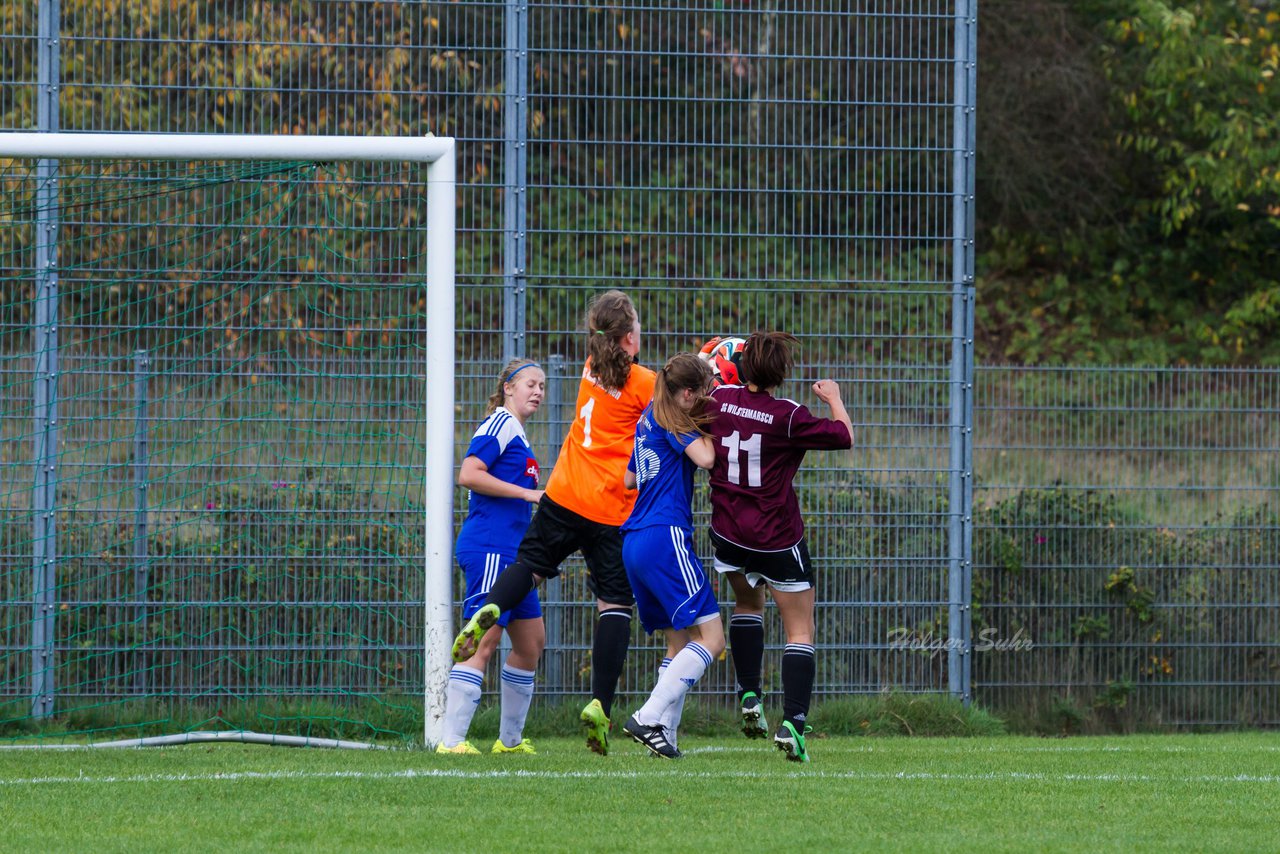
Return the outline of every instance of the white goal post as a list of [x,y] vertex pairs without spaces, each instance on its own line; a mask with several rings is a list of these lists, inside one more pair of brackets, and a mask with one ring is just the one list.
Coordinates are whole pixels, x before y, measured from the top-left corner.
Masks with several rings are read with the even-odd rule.
[[[55,160],[203,160],[411,162],[427,164],[427,322],[426,363],[427,373],[424,477],[425,543],[424,738],[429,748],[441,741],[452,638],[452,563],[455,371],[455,139],[446,137],[362,137],[281,135],[0,132],[0,158]],[[279,736],[263,736],[270,743],[279,743]]]

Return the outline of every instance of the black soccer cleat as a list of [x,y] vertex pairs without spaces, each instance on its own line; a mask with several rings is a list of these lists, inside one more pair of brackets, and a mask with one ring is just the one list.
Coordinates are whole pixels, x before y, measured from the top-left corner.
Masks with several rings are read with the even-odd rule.
[[625,723],[624,730],[633,740],[644,746],[655,756],[673,759],[681,757],[681,752],[668,741],[665,730],[661,725],[647,725],[640,723],[633,714]]

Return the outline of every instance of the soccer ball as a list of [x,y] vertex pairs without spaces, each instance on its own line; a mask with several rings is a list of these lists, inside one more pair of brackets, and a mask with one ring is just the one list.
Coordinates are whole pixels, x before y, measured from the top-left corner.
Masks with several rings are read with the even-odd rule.
[[739,364],[742,351],[745,345],[745,340],[737,337],[716,337],[706,343],[699,354],[711,366],[716,385],[741,385],[741,378],[739,372]]

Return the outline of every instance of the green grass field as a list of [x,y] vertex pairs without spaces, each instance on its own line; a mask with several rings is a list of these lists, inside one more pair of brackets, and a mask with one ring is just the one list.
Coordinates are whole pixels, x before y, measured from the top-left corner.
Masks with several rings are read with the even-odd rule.
[[841,737],[812,740],[810,765],[789,764],[768,742],[686,736],[682,761],[651,760],[632,743],[618,743],[607,759],[588,753],[577,739],[540,739],[538,757],[442,756],[418,750],[324,751],[221,744],[149,749],[0,752],[0,849],[7,851],[363,851],[786,851],[927,850],[1038,851],[1061,850],[1275,850],[1279,846],[1280,736],[1263,733],[1049,739],[1014,737],[935,739]]

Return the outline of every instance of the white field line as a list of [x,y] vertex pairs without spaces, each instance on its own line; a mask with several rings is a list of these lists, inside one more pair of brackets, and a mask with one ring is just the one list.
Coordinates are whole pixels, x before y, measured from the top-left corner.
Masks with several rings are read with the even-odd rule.
[[[932,757],[940,754],[1023,753],[1193,753],[1201,755],[1272,752],[1280,751],[1280,745],[1237,745],[1223,748],[1211,746],[1184,746],[1060,745],[1054,746],[982,745],[971,743],[948,745],[929,739],[921,741],[927,745],[927,753]],[[887,738],[884,744],[869,744],[856,746],[838,745],[833,750],[822,741],[814,742],[825,756],[830,752],[842,754],[855,753],[901,753],[897,746],[903,744]],[[757,753],[762,749],[758,746],[728,747],[712,746],[687,750],[690,755],[708,753]]]
[[[935,751],[930,744],[929,754],[935,755],[940,752],[948,752],[964,754],[981,753],[1156,753],[1192,753],[1203,755],[1218,753],[1251,753],[1280,751],[1280,745],[1239,745],[1226,748],[1209,747],[1167,746],[1162,747],[1142,746],[1105,746],[1101,745],[1025,747],[1013,746],[962,746],[951,748],[944,747]],[[861,748],[853,748],[854,752],[887,752],[889,748],[869,746]]]
[[[927,753],[931,756],[946,754],[971,755],[983,753],[992,754],[1033,753],[1128,753],[1171,754],[1194,753],[1199,755],[1279,752],[1280,744],[1239,744],[1224,746],[1205,744],[1186,746],[1069,744],[1034,746],[1000,744],[998,739],[991,739],[992,743],[980,744],[975,741],[947,744],[934,739],[927,739]],[[870,743],[862,744],[817,742],[824,757],[833,754],[901,753],[900,746],[904,740],[886,739],[865,739]],[[91,744],[0,744],[0,755],[10,750],[23,749],[32,751],[91,752],[102,746]],[[712,746],[692,748],[685,752],[689,755],[723,753],[761,753],[763,748],[758,743],[744,746]],[[186,744],[156,745],[160,749],[187,746]],[[129,749],[144,749],[144,745],[130,744],[120,746]],[[393,747],[381,749],[397,750]]]
[[[650,780],[664,777],[697,778],[713,780],[757,780],[761,774],[745,771],[691,771],[683,764],[679,770],[643,772],[625,771],[547,771],[511,770],[471,771],[456,769],[408,769],[384,772],[344,771],[286,771],[190,773],[93,776],[89,775],[0,779],[0,787],[81,784],[220,782],[359,780],[470,779],[602,780],[627,779]],[[1243,783],[1280,784],[1280,775],[1219,775],[1175,776],[1017,772],[964,773],[834,771],[807,770],[769,776],[769,780],[778,778],[865,781],[1056,783],[1148,783],[1161,785],[1195,783],[1212,784]]]

